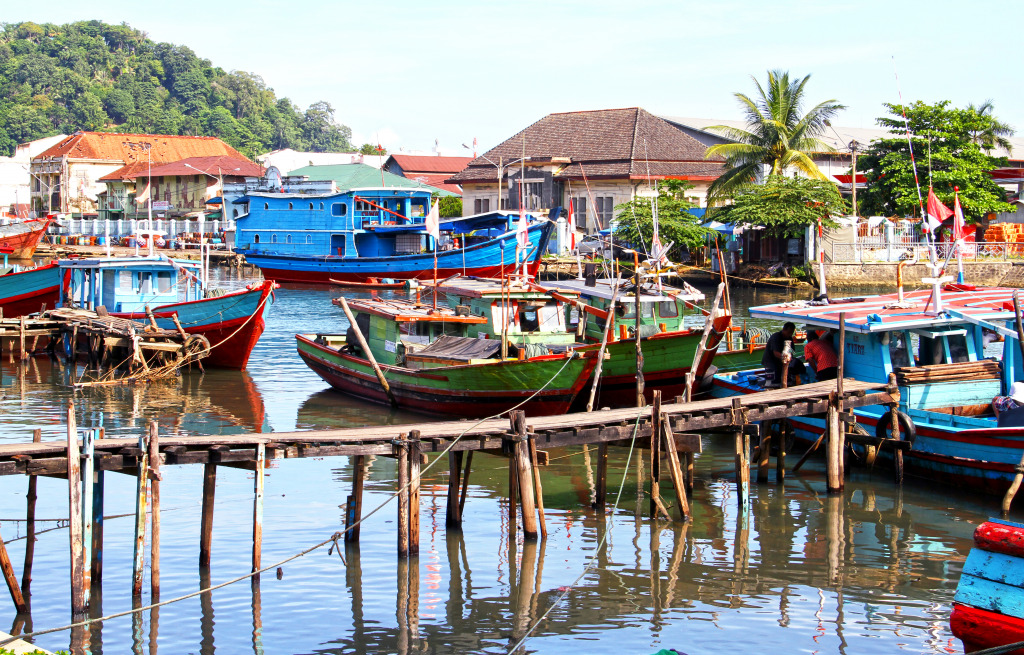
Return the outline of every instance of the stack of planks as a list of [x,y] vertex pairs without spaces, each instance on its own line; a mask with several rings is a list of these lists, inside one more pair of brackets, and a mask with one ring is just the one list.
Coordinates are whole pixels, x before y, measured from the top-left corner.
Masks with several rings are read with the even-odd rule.
[[957,381],[971,381],[999,379],[1001,375],[1001,362],[990,360],[981,361],[911,367],[900,367],[895,370],[898,384],[904,386]]

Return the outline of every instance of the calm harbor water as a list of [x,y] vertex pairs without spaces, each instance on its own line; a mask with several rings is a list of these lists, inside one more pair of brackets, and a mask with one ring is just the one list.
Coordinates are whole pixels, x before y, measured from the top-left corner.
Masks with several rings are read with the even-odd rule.
[[[613,448],[609,464],[611,497],[626,480],[607,527],[589,506],[596,463],[581,448],[554,452],[543,477],[549,536],[542,544],[507,543],[507,477],[504,459],[476,456],[462,533],[444,530],[446,475],[442,465],[424,474],[420,557],[410,564],[420,587],[409,592],[398,581],[405,576],[395,557],[396,510],[389,506],[363,524],[360,548],[340,556],[321,549],[285,565],[279,577],[268,572],[257,586],[243,582],[132,617],[112,619],[90,629],[91,653],[245,653],[505,653],[569,586],[569,593],[538,627],[524,652],[653,653],[664,647],[692,654],[748,651],[826,653],[946,653],[963,651],[948,629],[950,603],[975,525],[997,509],[996,500],[961,496],[911,480],[900,491],[885,470],[854,473],[843,496],[827,496],[821,462],[812,462],[783,485],[753,485],[751,513],[745,522],[737,511],[730,440],[708,434],[698,463],[693,522],[684,526],[646,519],[647,499],[636,490],[637,454]],[[80,428],[104,426],[109,436],[140,436],[149,420],[158,419],[163,434],[216,434],[406,423],[423,419],[332,393],[294,354],[294,332],[344,331],[344,317],[327,288],[282,288],[247,372],[194,372],[177,381],[134,388],[71,389],[67,384],[76,374],[39,357],[25,366],[2,361],[0,442],[27,441],[38,426],[46,439],[63,439],[63,416],[73,400]],[[244,470],[219,471],[211,569],[197,567],[202,466],[165,467],[162,487],[161,600],[177,597],[249,572],[253,476]],[[263,563],[277,562],[327,538],[342,526],[352,467],[345,458],[273,461],[266,480]],[[41,477],[38,487],[37,530],[28,631],[63,625],[70,619],[67,528],[67,482]],[[130,610],[132,527],[133,502],[134,477],[107,474],[102,614]],[[19,577],[24,556],[25,477],[0,477],[0,523]],[[384,502],[394,490],[394,461],[380,458],[371,462],[363,511]],[[786,292],[732,290],[734,310],[786,298]],[[40,636],[35,643],[53,650],[69,647],[68,632]],[[15,622],[13,605],[6,593],[0,595],[0,621]],[[246,282],[221,271],[225,288]],[[594,567],[574,584],[593,556]]]

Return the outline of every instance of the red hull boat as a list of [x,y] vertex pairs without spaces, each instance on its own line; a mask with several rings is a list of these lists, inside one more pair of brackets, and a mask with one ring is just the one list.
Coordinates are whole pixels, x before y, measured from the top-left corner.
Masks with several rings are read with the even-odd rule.
[[4,254],[17,259],[26,259],[32,257],[44,233],[53,220],[51,217],[43,219],[31,219],[0,226],[0,254]]

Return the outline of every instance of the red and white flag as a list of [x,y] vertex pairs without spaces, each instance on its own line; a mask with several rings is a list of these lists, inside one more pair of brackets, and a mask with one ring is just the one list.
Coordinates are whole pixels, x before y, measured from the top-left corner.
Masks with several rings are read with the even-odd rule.
[[938,200],[934,193],[933,189],[929,188],[927,207],[927,214],[923,228],[934,235],[936,230],[944,220],[954,214],[951,210]]
[[576,248],[576,232],[574,223],[575,219],[573,200],[570,197],[568,207],[567,226],[569,237],[569,245],[570,251],[574,251]]
[[520,215],[517,227],[517,232],[516,236],[517,242],[517,247],[521,249],[525,249],[529,246],[528,225],[527,217],[522,207],[520,207]]
[[425,218],[425,228],[427,233],[434,238],[434,249],[436,250],[440,235],[439,232],[439,201],[435,200],[429,212]]
[[955,189],[953,217],[954,215],[953,228],[953,236],[954,240],[963,240],[967,235],[967,231],[961,205],[959,201],[958,193],[958,189]]

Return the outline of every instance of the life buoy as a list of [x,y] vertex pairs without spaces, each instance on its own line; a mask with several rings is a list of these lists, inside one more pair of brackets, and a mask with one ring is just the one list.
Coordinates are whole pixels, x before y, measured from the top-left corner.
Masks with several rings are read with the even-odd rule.
[[[916,427],[912,420],[908,415],[898,409],[896,413],[902,440],[913,443],[916,438]],[[875,437],[879,439],[891,439],[891,421],[892,411],[887,411],[877,420]]]

